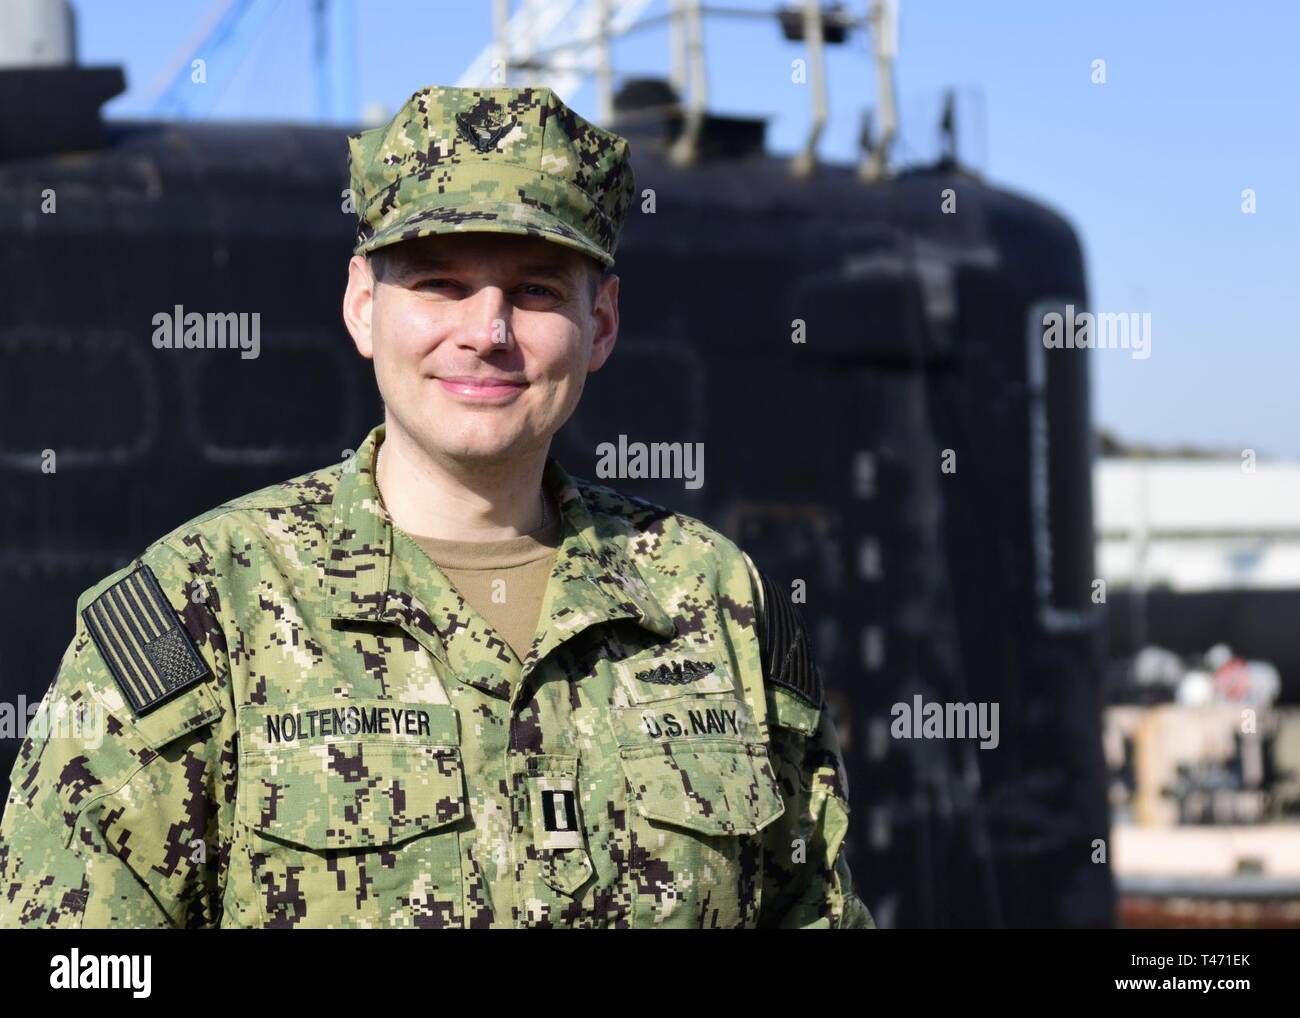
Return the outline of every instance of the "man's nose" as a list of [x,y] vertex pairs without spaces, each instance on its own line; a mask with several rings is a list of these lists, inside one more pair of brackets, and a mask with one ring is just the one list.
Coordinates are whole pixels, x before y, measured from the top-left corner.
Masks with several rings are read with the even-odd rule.
[[511,329],[511,306],[503,289],[495,286],[482,286],[461,301],[464,314],[462,321],[463,334],[462,341],[481,352],[509,347],[513,340]]

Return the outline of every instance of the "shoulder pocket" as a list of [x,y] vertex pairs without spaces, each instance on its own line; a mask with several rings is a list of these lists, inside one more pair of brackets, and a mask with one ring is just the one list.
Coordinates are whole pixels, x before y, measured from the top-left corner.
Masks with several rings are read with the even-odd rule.
[[791,729],[805,736],[811,735],[816,731],[823,708],[812,706],[807,700],[793,695],[783,688],[770,684],[766,688],[769,722],[774,726]]
[[207,681],[191,686],[143,718],[132,715],[96,646],[81,629],[66,652],[58,675],[46,692],[29,726],[11,774],[11,785],[20,792],[30,809],[68,846],[82,813],[96,802],[120,792],[142,768],[159,758],[167,745],[221,718],[223,712]]

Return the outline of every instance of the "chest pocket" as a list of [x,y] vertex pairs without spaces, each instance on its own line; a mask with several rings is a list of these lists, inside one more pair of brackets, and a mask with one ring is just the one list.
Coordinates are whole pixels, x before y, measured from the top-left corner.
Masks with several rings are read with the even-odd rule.
[[237,809],[246,835],[248,877],[245,892],[253,898],[253,910],[265,925],[317,927],[435,927],[460,925],[462,916],[459,828],[468,821],[456,711],[449,705],[326,697],[277,708],[243,708],[240,713],[241,750]]
[[784,804],[763,743],[746,702],[727,695],[681,697],[611,711],[631,812],[632,858],[644,861],[637,879],[635,919],[639,925],[728,927],[755,925],[759,913],[763,865],[761,831],[784,812]]

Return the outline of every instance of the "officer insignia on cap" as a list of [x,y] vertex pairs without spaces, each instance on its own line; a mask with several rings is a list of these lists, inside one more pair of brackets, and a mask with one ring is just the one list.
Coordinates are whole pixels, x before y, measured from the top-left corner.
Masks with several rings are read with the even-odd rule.
[[495,109],[495,104],[484,98],[470,111],[456,114],[455,118],[459,134],[473,145],[476,151],[486,154],[495,150],[500,141],[516,123],[514,117],[507,119]]
[[662,664],[652,669],[636,673],[636,679],[654,684],[679,685],[689,683],[714,671],[714,664],[687,660],[674,662],[670,665]]
[[104,660],[135,714],[143,716],[173,696],[208,676],[210,671],[162,591],[154,574],[146,564],[141,566],[106,590],[83,610],[82,617]]

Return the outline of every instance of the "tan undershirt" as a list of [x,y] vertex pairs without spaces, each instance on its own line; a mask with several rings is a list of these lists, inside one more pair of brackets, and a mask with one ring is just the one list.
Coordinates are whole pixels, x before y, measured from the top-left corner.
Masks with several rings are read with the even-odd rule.
[[560,542],[561,519],[552,502],[550,507],[551,519],[546,527],[533,533],[498,541],[482,542],[447,540],[411,534],[411,538],[445,574],[463,598],[511,648],[522,662],[535,635],[546,587]]

